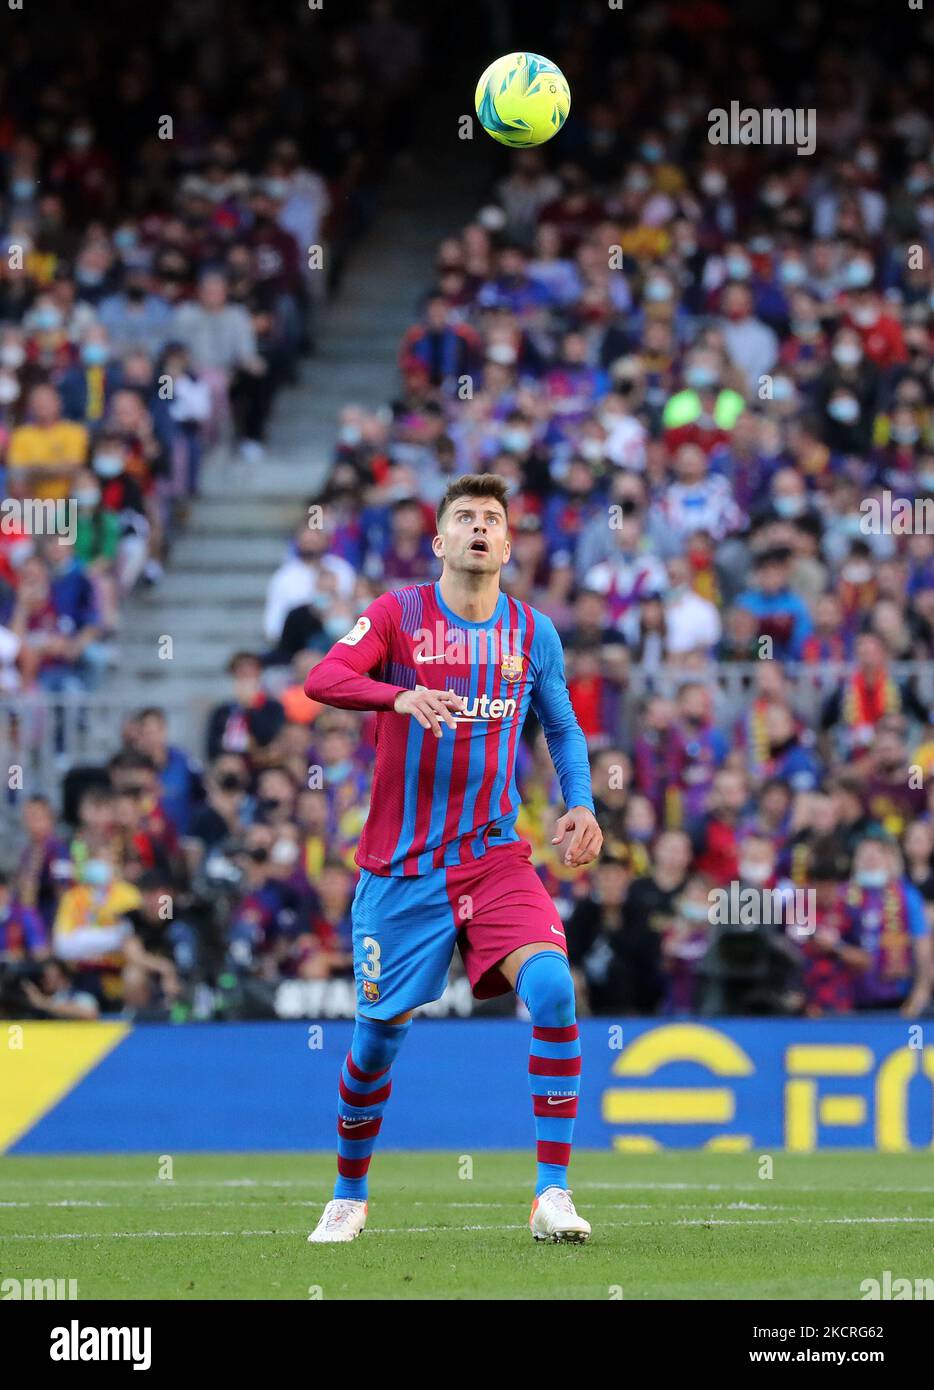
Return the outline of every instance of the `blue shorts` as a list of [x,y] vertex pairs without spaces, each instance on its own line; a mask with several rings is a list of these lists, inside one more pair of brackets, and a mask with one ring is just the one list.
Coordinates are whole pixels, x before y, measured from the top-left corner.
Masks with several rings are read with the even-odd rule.
[[384,1021],[437,999],[443,994],[455,948],[459,947],[475,997],[483,999],[502,994],[512,987],[497,967],[503,959],[520,946],[536,942],[566,951],[564,931],[555,905],[530,862],[528,844],[522,841],[487,851],[480,859],[461,865],[437,868],[421,876],[385,876],[362,869],[352,907],[354,968],[359,1014]]

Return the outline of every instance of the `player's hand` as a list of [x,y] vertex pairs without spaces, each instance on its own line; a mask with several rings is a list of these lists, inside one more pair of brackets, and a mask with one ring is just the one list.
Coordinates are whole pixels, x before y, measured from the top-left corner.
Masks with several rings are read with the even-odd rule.
[[558,845],[570,831],[571,838],[564,855],[564,864],[570,867],[581,867],[593,861],[599,854],[603,844],[603,834],[593,813],[585,807],[571,807],[556,823],[552,845]]
[[411,691],[403,691],[397,697],[393,707],[396,713],[412,715],[423,728],[430,729],[437,739],[442,735],[442,722],[455,731],[456,725],[453,715],[461,711],[464,703],[461,696],[450,690],[438,691],[420,686]]

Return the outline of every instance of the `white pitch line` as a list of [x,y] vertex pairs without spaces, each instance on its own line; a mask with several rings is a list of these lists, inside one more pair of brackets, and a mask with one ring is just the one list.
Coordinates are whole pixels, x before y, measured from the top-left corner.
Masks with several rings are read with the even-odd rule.
[[[296,1236],[305,1234],[305,1228],[280,1230],[240,1230],[124,1231],[49,1233],[8,1233],[0,1241],[92,1240],[164,1238],[231,1238]],[[671,1221],[611,1221],[598,1223],[598,1229],[657,1228],[661,1226],[686,1227],[782,1225],[786,1221],[770,1218],[736,1219],[711,1217],[707,1218],[681,1218]],[[487,1223],[458,1226],[434,1226],[391,1228],[370,1227],[367,1234],[372,1235],[445,1234],[460,1231],[481,1231],[488,1232],[524,1230],[527,1223],[517,1225]],[[879,1217],[807,1218],[788,1217],[787,1223],[801,1225],[934,1224],[934,1217],[883,1216]]]
[[[78,1186],[114,1188],[150,1189],[154,1192],[177,1191],[194,1187],[217,1188],[300,1188],[310,1192],[330,1190],[331,1179],[228,1179],[184,1178],[168,1180],[145,1177],[136,1178],[5,1178],[0,1169],[0,1189],[49,1185],[59,1188]],[[574,1183],[576,1191],[644,1192],[648,1191],[747,1192],[763,1193],[765,1180],[750,1184],[730,1183],[638,1182],[626,1180],[618,1182],[591,1182],[580,1180]],[[792,1195],[805,1192],[835,1196],[846,1194],[891,1194],[918,1195],[934,1193],[934,1186],[839,1186],[789,1183],[787,1187],[777,1188]],[[526,1180],[507,1180],[494,1183],[497,1189],[528,1189]]]
[[31,1241],[52,1240],[77,1240],[92,1239],[97,1240],[158,1238],[253,1237],[269,1237],[307,1235],[306,1227],[301,1229],[255,1230],[150,1231],[82,1232],[39,1234],[4,1234],[0,1240],[0,1245],[7,1240]]

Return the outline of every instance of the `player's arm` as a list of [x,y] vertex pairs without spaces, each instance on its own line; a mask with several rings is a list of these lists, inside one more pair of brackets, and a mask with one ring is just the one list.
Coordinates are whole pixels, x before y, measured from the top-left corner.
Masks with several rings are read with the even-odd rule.
[[571,837],[564,854],[565,865],[576,867],[583,866],[595,859],[602,848],[603,836],[594,813],[587,743],[572,706],[565,676],[563,653],[557,631],[550,620],[540,615],[537,621],[535,644],[541,644],[537,656],[538,671],[532,693],[532,704],[540,721],[568,810],[556,823],[553,844],[559,844],[569,832]]
[[372,603],[353,627],[308,674],[303,689],[310,699],[335,707],[363,711],[391,711],[411,716],[440,738],[442,722],[456,729],[453,714],[461,707],[462,699],[453,692],[427,690],[420,687],[414,690],[375,679],[370,673],[382,666],[388,656],[392,633],[398,623],[399,609],[397,599],[386,593]]

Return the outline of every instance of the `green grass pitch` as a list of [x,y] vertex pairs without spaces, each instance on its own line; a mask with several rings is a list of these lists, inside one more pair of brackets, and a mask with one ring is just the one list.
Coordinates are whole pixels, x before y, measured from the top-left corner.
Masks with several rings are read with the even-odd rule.
[[858,1300],[863,1278],[934,1276],[934,1183],[930,1155],[827,1152],[809,1156],[773,1154],[774,1177],[759,1178],[760,1156],[675,1152],[632,1156],[584,1150],[575,1154],[571,1174],[576,1204],[595,1229],[591,1243],[581,1248],[536,1244],[528,1234],[530,1155],[480,1150],[468,1162],[450,1152],[377,1153],[371,1172],[370,1225],[356,1242],[329,1248],[305,1243],[331,1188],[335,1160],[324,1154],[176,1155],[171,1182],[159,1178],[157,1156],[6,1157],[0,1160],[0,1278],[76,1278],[79,1298],[156,1299],[838,1299]]

